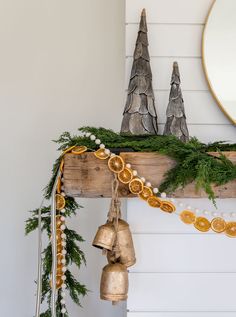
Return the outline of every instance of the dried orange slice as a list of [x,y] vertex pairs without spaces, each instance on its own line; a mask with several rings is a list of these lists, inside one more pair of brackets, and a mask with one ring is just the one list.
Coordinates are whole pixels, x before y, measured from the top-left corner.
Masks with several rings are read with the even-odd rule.
[[60,229],[60,228],[62,224],[62,223],[59,219],[56,223],[56,228],[59,229]]
[[63,173],[64,163],[64,159],[62,159],[60,163],[60,169],[61,173]]
[[63,248],[60,242],[58,245],[57,243],[57,252],[60,253],[61,253]]
[[211,228],[211,224],[208,219],[207,219],[203,217],[197,217],[195,222],[194,225],[196,229],[202,232],[207,232]]
[[63,151],[63,155],[65,155],[67,153],[71,152],[72,150],[73,149],[77,146],[74,146],[76,145],[72,146],[68,148]]
[[225,232],[227,236],[232,237],[236,237],[236,222],[228,222],[226,228]]
[[57,193],[59,193],[60,195],[61,191],[61,187],[62,185],[61,178],[59,178],[57,184]]
[[110,155],[105,153],[105,149],[98,149],[98,150],[94,152],[94,155],[98,158],[102,160],[104,160],[108,158],[109,156]]
[[[62,281],[61,276],[57,276],[56,279],[56,287],[57,289],[61,288],[61,287],[63,283],[63,279]],[[52,280],[50,280],[50,286],[52,289]]]
[[145,187],[144,185],[143,190],[139,195],[140,198],[144,200],[146,200],[153,195],[153,192],[151,188],[146,186]]
[[65,200],[64,196],[61,195],[61,194],[57,194],[55,195],[56,199],[56,209],[58,210],[62,210],[65,206]]
[[58,267],[57,265],[57,270],[56,274],[57,276],[61,276],[65,274],[63,272],[62,268],[63,270],[63,265],[59,265]]
[[78,146],[74,147],[71,151],[71,153],[76,154],[78,155],[83,153],[87,151],[87,147],[85,146]]
[[108,162],[108,166],[111,171],[115,173],[119,173],[123,171],[125,167],[125,165],[124,160],[120,157],[122,156],[116,155],[115,155],[111,157]]
[[162,201],[160,208],[162,211],[170,213],[174,212],[176,209],[173,203],[172,203],[168,201]]
[[219,217],[212,219],[211,224],[211,226],[212,230],[218,233],[221,233],[225,231],[227,225],[224,219],[223,219]]
[[162,203],[161,199],[153,195],[154,196],[150,196],[147,200],[148,204],[152,207],[156,208],[160,208],[162,204]]
[[64,259],[64,255],[60,253],[58,253],[57,256],[57,263],[58,265],[62,265],[62,261],[61,263],[62,259]]
[[56,224],[57,230],[61,228],[59,227],[66,222],[65,221],[61,221],[61,215],[57,215],[56,218]]
[[185,210],[181,212],[180,215],[180,219],[186,224],[193,224],[195,222],[196,218],[195,214],[191,211],[187,210]]
[[61,229],[57,229],[56,232],[56,239],[57,243],[61,243],[62,242],[61,233],[62,235],[62,230]]
[[129,189],[131,193],[136,194],[136,195],[141,193],[143,190],[143,182],[138,178],[134,178],[134,180],[133,178],[129,184]]
[[119,173],[118,174],[118,178],[120,182],[126,184],[130,182],[132,180],[133,176],[132,170],[128,168],[124,168],[124,170]]

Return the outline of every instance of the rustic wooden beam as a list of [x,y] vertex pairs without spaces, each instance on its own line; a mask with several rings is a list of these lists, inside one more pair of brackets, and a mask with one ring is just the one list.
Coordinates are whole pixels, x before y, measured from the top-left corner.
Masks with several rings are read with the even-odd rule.
[[[93,153],[89,152],[80,155],[66,154],[64,158],[64,189],[67,196],[96,198],[101,197],[111,197],[111,189],[112,175],[107,166],[107,160],[100,160],[95,157]],[[153,184],[158,187],[164,179],[164,174],[175,165],[174,161],[168,157],[160,154],[147,152],[129,152],[120,154],[126,162],[131,164],[133,169],[136,169],[140,175],[142,175]],[[236,198],[236,180],[221,186],[213,186],[216,197],[221,198]],[[183,189],[179,189],[172,195],[173,197],[190,198],[197,198],[208,197],[203,190],[196,192],[195,184],[191,183]],[[128,186],[121,184],[119,187],[119,192],[121,197],[134,197],[129,191]],[[234,163],[236,164],[236,152],[225,152],[224,154]],[[212,155],[216,156],[220,153],[209,153]]]

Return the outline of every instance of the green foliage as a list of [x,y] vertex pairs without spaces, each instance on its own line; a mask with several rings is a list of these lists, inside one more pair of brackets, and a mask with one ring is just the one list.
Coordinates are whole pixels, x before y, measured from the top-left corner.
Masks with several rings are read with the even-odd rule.
[[[211,186],[214,182],[217,185],[222,185],[236,178],[236,166],[229,161],[223,154],[218,157],[211,156],[207,152],[215,151],[219,152],[226,151],[236,151],[236,144],[228,144],[222,141],[205,144],[193,137],[188,143],[184,143],[173,136],[139,136],[121,135],[110,130],[102,128],[84,127],[78,130],[84,133],[89,132],[95,135],[110,149],[115,148],[128,148],[134,151],[149,152],[158,152],[166,155],[172,158],[176,161],[176,166],[167,172],[164,180],[160,187],[160,191],[165,191],[169,194],[177,189],[185,186],[189,183],[195,180],[197,189],[203,189],[208,195],[209,199],[215,202],[215,197]],[[69,132],[65,132],[55,142],[59,144],[59,150],[63,150],[74,145],[84,145],[93,150],[98,147],[89,139],[82,136],[71,136]]]
[[[50,304],[51,298],[51,290],[50,283],[52,263],[52,252],[51,243],[49,242],[48,246],[44,249],[42,253],[43,263],[42,286],[42,302],[46,300],[48,304],[49,308],[45,312],[41,313],[40,317],[46,317],[51,316]],[[79,269],[82,264],[86,264],[84,252],[79,248],[78,242],[84,242],[83,238],[77,233],[67,227],[65,230],[66,238],[67,251],[66,258],[66,265],[75,264]],[[80,299],[81,296],[85,296],[87,294],[87,290],[85,286],[78,281],[68,269],[65,274],[67,278],[66,281],[66,285],[72,299],[76,304],[81,306]],[[45,206],[41,208],[42,217],[41,221],[42,225],[42,231],[45,231],[50,239],[51,233],[50,225],[51,221],[50,215],[51,207],[49,206],[45,207]],[[39,208],[34,210],[30,211],[31,216],[26,220],[25,233],[28,234],[38,228],[38,216]],[[74,199],[70,197],[66,197],[65,216],[70,217],[76,214],[77,209],[81,208]],[[60,291],[59,290],[57,301],[57,316],[61,316]],[[64,314],[65,317],[69,317],[68,314]]]
[[77,305],[81,306],[81,304],[79,298],[82,294],[84,297],[87,293],[87,290],[85,286],[79,283],[74,277],[69,270],[67,270],[66,275],[66,283],[68,287],[70,294],[70,295],[72,299]]

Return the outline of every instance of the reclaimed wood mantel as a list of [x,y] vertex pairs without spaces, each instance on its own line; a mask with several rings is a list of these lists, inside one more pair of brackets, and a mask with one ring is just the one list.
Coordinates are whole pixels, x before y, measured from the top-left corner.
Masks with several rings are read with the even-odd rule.
[[[63,176],[64,180],[64,191],[68,196],[79,197],[97,198],[102,197],[111,197],[111,184],[113,177],[107,166],[107,160],[100,160],[95,157],[93,153],[88,152],[81,155],[66,154],[64,158],[64,172]],[[124,152],[120,154],[126,162],[131,164],[133,169],[137,170],[139,174],[143,176],[154,185],[158,187],[164,179],[164,174],[176,164],[171,158],[157,153],[145,152]],[[182,198],[197,198],[208,197],[203,190],[197,191],[193,182],[182,189],[178,189],[172,196]],[[221,198],[236,198],[236,180],[221,186],[213,186],[216,197]],[[119,193],[121,197],[135,197],[129,192],[128,185],[120,184],[119,189]],[[234,164],[236,164],[236,152],[223,152]],[[212,152],[211,155],[216,156],[220,154]]]

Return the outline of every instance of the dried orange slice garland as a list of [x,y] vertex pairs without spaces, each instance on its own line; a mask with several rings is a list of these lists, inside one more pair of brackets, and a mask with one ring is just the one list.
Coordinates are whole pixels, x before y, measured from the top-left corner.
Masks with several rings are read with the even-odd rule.
[[65,202],[66,204],[65,200],[64,196],[63,196],[60,194],[56,194],[56,209],[60,211],[61,210],[65,207]]
[[108,166],[111,171],[115,173],[120,173],[124,170],[125,166],[124,160],[119,156],[117,155],[113,155],[115,156],[110,157],[108,161]]
[[153,194],[153,192],[151,188],[146,186],[143,186],[143,190],[142,191],[139,195],[140,198],[144,200],[148,200],[148,198],[150,198]]
[[144,186],[142,181],[140,180],[142,179],[137,178],[133,178],[129,184],[129,189],[131,193],[138,195],[142,193]]
[[227,226],[227,225],[224,219],[223,219],[219,217],[215,218],[211,221],[211,229],[217,233],[221,233],[225,231]]
[[79,155],[87,151],[87,147],[85,146],[77,146],[73,148],[72,147],[71,153],[74,154],[78,154]]
[[226,226],[226,228],[225,232],[227,236],[232,237],[236,237],[236,222],[228,222]]
[[203,217],[197,217],[194,223],[194,227],[200,231],[202,232],[206,232],[210,230],[211,226],[211,224],[209,220],[207,218]]
[[191,224],[195,223],[196,218],[195,214],[191,211],[187,210],[185,210],[181,212],[180,215],[180,219],[186,224]]
[[[113,154],[107,149],[106,149],[104,144],[90,133],[86,133],[85,137],[90,137],[96,144],[100,146],[98,150],[94,151],[94,156],[101,160],[105,160],[108,159],[108,167],[112,172],[117,174],[120,182],[128,186],[131,193],[136,195],[143,200],[147,201],[148,205],[154,208],[158,208],[167,213],[172,213],[176,211],[176,207],[172,202],[162,199],[156,195],[157,193],[156,188],[152,188],[151,184],[143,179],[137,176],[137,172],[132,170],[129,164],[125,164],[124,160],[121,156]],[[198,230],[202,232],[207,232],[211,229],[217,233],[225,233],[229,237],[236,237],[236,222],[232,221],[227,223],[224,219],[219,217],[213,218],[211,222],[206,217],[198,217],[190,210],[183,210],[179,215],[179,216],[183,223],[193,225]],[[68,153],[77,154],[81,154],[89,150],[84,146],[73,146],[63,151],[63,156]],[[56,201],[58,210],[63,204],[63,196],[60,195],[58,190]],[[64,160],[62,156],[60,167],[61,171],[64,166]],[[58,184],[58,188],[60,188],[60,184]]]
[[104,149],[98,149],[95,153],[94,151],[94,155],[98,158],[102,160],[104,160],[108,158],[109,156],[110,155],[106,154]]
[[126,184],[130,183],[133,178],[133,174],[131,170],[128,168],[124,168],[124,170],[118,173],[118,178],[121,183]]

